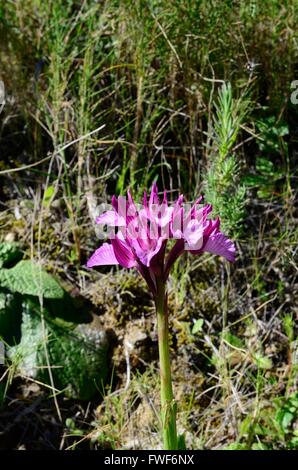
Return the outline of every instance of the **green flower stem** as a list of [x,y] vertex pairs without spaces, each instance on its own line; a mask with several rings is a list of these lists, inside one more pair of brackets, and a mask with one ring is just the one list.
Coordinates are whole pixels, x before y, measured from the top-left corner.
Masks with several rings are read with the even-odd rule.
[[168,321],[167,298],[164,281],[160,279],[157,284],[156,308],[157,312],[158,336],[160,367],[161,389],[161,411],[163,434],[164,450],[177,450],[176,412],[177,407],[173,397],[170,362],[169,340]]

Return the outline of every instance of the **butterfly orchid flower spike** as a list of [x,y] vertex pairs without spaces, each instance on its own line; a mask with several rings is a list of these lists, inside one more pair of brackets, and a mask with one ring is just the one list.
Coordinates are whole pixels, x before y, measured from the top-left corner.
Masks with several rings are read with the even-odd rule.
[[[177,450],[178,443],[176,427],[176,403],[173,396],[171,376],[169,342],[166,284],[170,270],[174,263],[184,252],[188,251],[195,256],[207,252],[221,256],[231,262],[235,262],[235,244],[219,231],[220,222],[218,217],[214,220],[207,218],[212,210],[211,205],[202,205],[202,196],[193,205],[185,204],[181,194],[173,204],[168,204],[166,192],[164,192],[162,200],[159,199],[157,186],[154,182],[149,199],[144,192],[143,204],[137,206],[128,190],[127,197],[112,197],[112,209],[99,216],[96,221],[99,224],[106,224],[110,231],[109,235],[110,243],[103,243],[101,247],[96,250],[87,263],[88,268],[104,265],[119,265],[126,268],[136,268],[143,277],[153,295],[156,307],[157,316],[161,390],[161,410],[164,450]],[[172,244],[170,249],[166,250],[168,242]]]

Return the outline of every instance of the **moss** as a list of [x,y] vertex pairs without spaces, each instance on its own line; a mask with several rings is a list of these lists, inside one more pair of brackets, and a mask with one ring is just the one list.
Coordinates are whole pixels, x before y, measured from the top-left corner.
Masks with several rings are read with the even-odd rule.
[[140,277],[135,271],[127,271],[121,270],[116,273],[107,277],[103,276],[101,280],[93,283],[90,294],[92,302],[98,309],[101,314],[108,313],[115,327],[123,327],[129,321],[144,316],[148,316],[152,311],[152,298],[145,284]]

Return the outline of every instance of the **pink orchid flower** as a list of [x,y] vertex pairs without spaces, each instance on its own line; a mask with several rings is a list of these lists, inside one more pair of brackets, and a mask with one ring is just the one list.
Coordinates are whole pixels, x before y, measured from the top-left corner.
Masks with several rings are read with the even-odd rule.
[[[214,220],[207,218],[212,209],[210,205],[199,207],[202,197],[196,201],[192,207],[187,208],[183,207],[183,195],[179,197],[173,206],[169,206],[165,191],[162,200],[159,199],[157,186],[154,182],[148,202],[145,191],[142,208],[138,208],[128,190],[128,197],[111,198],[113,210],[105,212],[95,221],[99,224],[106,224],[110,227],[114,227],[117,233],[113,232],[110,236],[110,243],[105,243],[95,251],[87,263],[87,267],[106,265],[120,265],[126,268],[135,267],[145,279],[151,291],[155,294],[157,287],[157,277],[166,282],[172,265],[180,255],[187,251],[195,255],[207,252],[224,257],[231,262],[235,262],[235,245],[219,229],[220,222],[218,218]],[[177,240],[166,255],[166,246],[169,239]]]
[[[110,234],[110,243],[105,243],[95,251],[87,263],[88,268],[104,265],[120,265],[127,268],[135,267],[144,278],[153,294],[156,306],[160,365],[162,429],[165,450],[177,450],[179,440],[177,435],[176,418],[176,403],[174,399],[171,376],[166,283],[171,267],[180,255],[187,251],[195,255],[199,255],[206,251],[224,257],[232,263],[235,259],[235,244],[219,231],[219,219],[214,220],[207,218],[212,209],[210,205],[200,206],[202,198],[198,199],[193,206],[186,207],[183,203],[183,196],[179,196],[174,205],[169,206],[165,192],[162,200],[159,199],[157,186],[154,182],[149,199],[144,192],[143,207],[137,207],[129,191],[127,199],[122,197],[112,197],[112,210],[106,212],[96,219],[98,224],[105,224],[114,229]],[[173,245],[167,254],[166,245],[171,238]]]

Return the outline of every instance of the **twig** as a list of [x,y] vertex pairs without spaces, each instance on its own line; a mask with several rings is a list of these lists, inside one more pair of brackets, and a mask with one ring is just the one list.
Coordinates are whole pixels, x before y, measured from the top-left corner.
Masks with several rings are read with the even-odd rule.
[[[10,169],[8,170],[4,170],[0,171],[0,175],[13,173],[16,172],[25,170],[39,165],[51,159],[52,158],[52,154],[37,162],[17,168]],[[88,137],[101,130],[105,127],[105,124],[98,128],[74,140],[64,145],[60,148],[57,149],[57,152],[61,152],[72,145]],[[105,141],[101,141],[102,143]]]

